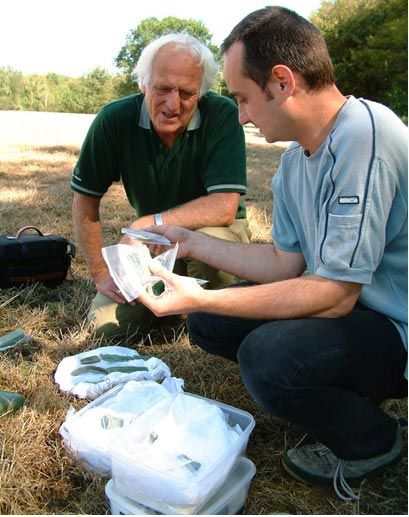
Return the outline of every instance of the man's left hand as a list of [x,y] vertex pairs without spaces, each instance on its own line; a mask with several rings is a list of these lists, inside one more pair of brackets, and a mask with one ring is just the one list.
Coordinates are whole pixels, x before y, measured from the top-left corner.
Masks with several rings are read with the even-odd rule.
[[138,301],[145,305],[158,317],[177,314],[185,314],[199,310],[207,292],[199,286],[195,279],[174,274],[170,272],[161,266],[155,263],[150,263],[150,269],[154,275],[161,278],[165,284],[165,290],[160,296],[153,296],[145,291],[138,297]]

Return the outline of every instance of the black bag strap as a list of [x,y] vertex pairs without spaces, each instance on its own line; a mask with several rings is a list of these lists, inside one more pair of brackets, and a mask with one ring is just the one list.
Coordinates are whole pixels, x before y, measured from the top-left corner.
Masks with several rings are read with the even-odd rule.
[[[18,230],[18,231],[14,239],[19,239],[20,236],[26,231],[31,229],[36,231],[40,236],[44,236],[44,235],[37,227],[33,226],[25,226]],[[73,258],[75,258],[76,254],[76,246],[72,243],[69,241],[67,241],[68,247],[68,254]]]
[[32,229],[36,231],[40,236],[43,236],[43,234],[37,227],[31,226],[25,226],[18,230],[18,231],[15,237],[17,239],[19,239],[20,235],[27,230]]

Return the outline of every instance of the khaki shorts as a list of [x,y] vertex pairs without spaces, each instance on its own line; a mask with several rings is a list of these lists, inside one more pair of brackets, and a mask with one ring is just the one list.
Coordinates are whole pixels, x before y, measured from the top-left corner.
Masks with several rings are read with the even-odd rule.
[[[143,305],[139,303],[133,306],[128,304],[118,304],[108,297],[98,292],[91,305],[87,319],[94,327],[97,336],[114,337],[125,337],[140,332],[148,331],[154,324],[157,319],[152,312]],[[219,271],[196,259],[186,258],[175,261],[174,273],[208,280],[207,288],[213,289],[222,287],[236,281],[235,277],[227,273]],[[251,236],[247,219],[236,219],[229,227],[206,227],[196,230],[206,234],[236,243],[249,243]]]

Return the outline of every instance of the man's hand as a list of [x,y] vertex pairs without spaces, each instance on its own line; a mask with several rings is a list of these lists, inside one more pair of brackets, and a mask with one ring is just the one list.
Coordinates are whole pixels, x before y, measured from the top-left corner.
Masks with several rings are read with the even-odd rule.
[[93,275],[93,280],[95,284],[98,291],[107,296],[117,303],[123,304],[127,303],[126,299],[122,295],[109,273],[108,269],[104,269],[97,273]]
[[174,274],[157,264],[151,262],[150,267],[153,274],[161,278],[165,284],[165,290],[161,295],[157,296],[151,295],[145,291],[138,297],[138,300],[148,307],[156,316],[160,317],[168,315],[183,314],[198,311],[206,294],[205,290],[201,288],[193,278],[185,277]]

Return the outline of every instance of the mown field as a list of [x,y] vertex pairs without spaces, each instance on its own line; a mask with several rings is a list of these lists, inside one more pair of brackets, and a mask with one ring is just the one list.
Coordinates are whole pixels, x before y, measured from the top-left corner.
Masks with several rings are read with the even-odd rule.
[[[107,344],[121,344],[161,358],[169,365],[174,376],[185,378],[185,390],[249,411],[257,421],[250,439],[246,455],[256,464],[257,472],[249,492],[245,513],[249,515],[294,514],[361,514],[394,515],[407,514],[407,454],[396,468],[377,478],[353,484],[360,497],[359,503],[345,503],[338,499],[332,490],[301,484],[286,475],[280,464],[280,457],[285,448],[308,439],[287,424],[264,413],[254,404],[242,384],[237,366],[220,358],[209,356],[190,343],[181,317],[167,318],[154,331],[127,341],[109,343],[97,339],[83,321],[95,291],[80,253],[72,264],[72,277],[58,288],[50,289],[38,284],[29,287],[0,290],[0,336],[21,327],[32,336],[32,342],[17,349],[0,353],[0,389],[22,393],[27,399],[24,408],[16,414],[0,417],[0,514],[108,514],[109,506],[104,494],[105,480],[86,475],[62,445],[59,429],[71,405],[78,409],[86,402],[61,394],[53,381],[54,370],[64,357]],[[0,113],[0,234],[14,234],[22,226],[33,225],[48,233],[57,233],[73,239],[70,213],[72,196],[69,187],[69,177],[77,157],[84,130],[84,119],[79,116],[78,133],[72,115],[58,119],[58,129],[55,125],[56,116],[42,116],[37,126],[32,115],[28,115],[26,125],[22,114],[7,114],[7,119]],[[268,241],[272,201],[270,191],[271,175],[276,170],[282,150],[277,147],[261,145],[261,139],[254,134],[248,141],[249,192],[246,199],[254,240]],[[120,228],[133,219],[121,185],[115,185],[103,200],[102,209],[105,244],[113,244],[120,238]],[[397,417],[407,416],[406,401],[388,401],[386,410]],[[71,129],[64,143],[64,124]]]

